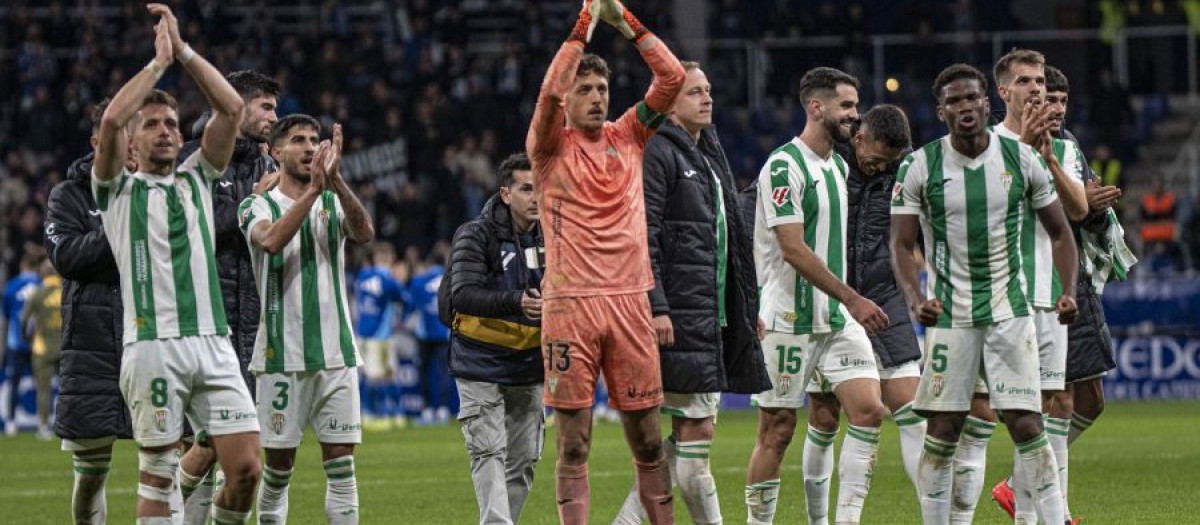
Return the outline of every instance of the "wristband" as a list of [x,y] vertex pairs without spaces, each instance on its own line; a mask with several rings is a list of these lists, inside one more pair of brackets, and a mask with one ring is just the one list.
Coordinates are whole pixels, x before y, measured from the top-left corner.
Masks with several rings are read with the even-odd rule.
[[155,60],[151,60],[145,67],[144,69],[149,70],[154,76],[156,80],[160,80],[166,71],[166,67],[158,64]]
[[184,48],[180,51],[178,59],[179,59],[180,63],[185,65],[193,59],[196,55],[196,53],[189,44],[185,44]]

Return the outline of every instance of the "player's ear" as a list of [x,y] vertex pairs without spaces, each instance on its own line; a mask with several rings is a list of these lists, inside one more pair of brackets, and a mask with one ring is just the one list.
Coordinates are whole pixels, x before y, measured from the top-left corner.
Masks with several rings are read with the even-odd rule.
[[937,108],[936,114],[938,121],[945,123],[944,111],[942,105],[939,100]]

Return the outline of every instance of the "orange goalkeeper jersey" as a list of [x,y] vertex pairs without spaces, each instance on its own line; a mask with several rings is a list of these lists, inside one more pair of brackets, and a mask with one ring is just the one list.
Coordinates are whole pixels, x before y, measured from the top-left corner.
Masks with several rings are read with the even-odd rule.
[[599,136],[589,137],[566,125],[564,108],[559,103],[571,87],[584,49],[578,42],[566,42],[557,52],[543,83],[526,142],[539,195],[540,214],[546,249],[546,269],[542,285],[543,298],[626,294],[646,291],[655,285],[649,259],[642,176],[644,147],[669,110],[685,79],[684,69],[664,44],[657,40],[639,51],[656,76],[644,100],[626,111],[615,122],[605,122]]

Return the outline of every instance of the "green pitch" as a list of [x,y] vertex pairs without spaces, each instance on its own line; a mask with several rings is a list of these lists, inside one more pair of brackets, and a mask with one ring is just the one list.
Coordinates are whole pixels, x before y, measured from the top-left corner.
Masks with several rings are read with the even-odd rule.
[[[1193,523],[1200,514],[1200,403],[1192,402],[1114,403],[1071,450],[1070,499],[1072,510],[1087,523]],[[458,425],[365,434],[365,444],[356,456],[363,523],[473,523],[477,515],[467,457]],[[0,478],[0,508],[6,509],[5,523],[53,524],[69,522],[69,501],[72,482],[70,454],[58,450],[58,442],[39,442],[26,432],[18,438],[0,441],[5,475]],[[722,413],[711,458],[727,523],[744,521],[744,470],[754,443],[756,420],[752,410]],[[632,482],[633,470],[618,424],[597,423],[591,461],[592,523],[610,523]],[[865,523],[920,523],[917,500],[900,462],[896,428],[889,420],[884,426],[880,455],[864,516]],[[300,452],[290,495],[290,523],[324,523],[324,481],[317,449],[310,434]],[[133,522],[136,454],[132,443],[122,441],[116,448],[108,488],[110,524]],[[546,451],[521,523],[557,523],[553,494],[554,430],[548,429]],[[777,523],[803,523],[804,503],[799,466],[801,449],[797,440],[786,459]],[[1011,440],[999,429],[990,444],[987,489],[1011,469]],[[975,523],[999,524],[1008,522],[986,493],[982,496]],[[680,523],[689,523],[683,504],[677,498],[676,513]]]

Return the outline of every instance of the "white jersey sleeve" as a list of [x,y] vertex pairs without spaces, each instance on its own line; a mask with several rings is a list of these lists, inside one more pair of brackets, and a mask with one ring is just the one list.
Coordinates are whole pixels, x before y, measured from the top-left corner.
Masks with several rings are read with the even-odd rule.
[[759,210],[764,213],[765,225],[770,229],[782,224],[801,223],[804,218],[801,205],[805,188],[804,179],[798,168],[788,157],[786,153],[776,152],[763,167],[758,180],[760,205]]
[[891,203],[891,213],[897,215],[920,215],[924,204],[924,186],[928,176],[927,161],[923,152],[919,150],[907,156],[898,170]]

